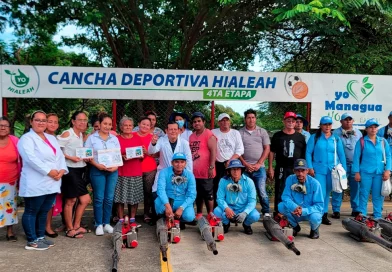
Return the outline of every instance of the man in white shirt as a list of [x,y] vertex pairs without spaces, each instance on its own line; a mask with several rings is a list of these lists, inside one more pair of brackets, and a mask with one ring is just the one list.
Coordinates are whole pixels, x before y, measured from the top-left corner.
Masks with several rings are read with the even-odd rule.
[[228,164],[231,160],[238,159],[244,152],[244,148],[240,133],[236,130],[231,129],[230,116],[226,113],[221,113],[218,117],[219,128],[211,130],[217,139],[217,156],[215,164],[216,171],[216,175],[214,179],[214,190],[215,208],[216,206],[216,196],[219,182],[222,177],[226,175],[226,168]]

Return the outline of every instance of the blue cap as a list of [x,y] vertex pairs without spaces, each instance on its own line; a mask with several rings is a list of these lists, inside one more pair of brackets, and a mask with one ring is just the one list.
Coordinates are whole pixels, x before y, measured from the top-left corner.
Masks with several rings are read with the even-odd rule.
[[296,114],[297,118],[295,119],[301,119],[303,123],[303,124],[306,128],[308,126],[308,122],[302,115],[298,114]]
[[376,125],[378,128],[379,124],[375,118],[370,118],[372,119],[367,120],[365,124],[365,128],[367,128],[373,125]]
[[294,168],[295,170],[300,169],[306,169],[304,170],[308,169],[307,163],[305,159],[297,159],[294,164]]
[[341,121],[347,119],[345,118],[349,118],[353,119],[352,115],[349,113],[344,113],[341,117],[340,121],[341,119]]
[[199,112],[194,112],[191,118],[192,121],[193,119],[199,117],[203,120],[205,120],[205,117],[203,113]]
[[186,155],[183,153],[178,152],[180,153],[175,153],[172,158],[172,161],[177,160],[187,160]]
[[320,120],[320,125],[328,124],[332,124],[333,122],[332,118],[328,116],[323,116]]
[[392,116],[392,111],[391,111],[388,116],[388,117]]
[[229,163],[229,164],[226,169],[235,168],[245,168],[239,159],[233,159],[235,160],[231,160]]

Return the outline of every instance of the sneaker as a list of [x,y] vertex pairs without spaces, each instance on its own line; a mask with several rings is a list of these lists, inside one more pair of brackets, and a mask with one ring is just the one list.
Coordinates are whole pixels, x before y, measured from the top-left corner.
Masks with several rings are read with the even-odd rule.
[[299,224],[293,228],[293,235],[294,237],[298,235],[297,234],[301,231],[301,228]]
[[226,224],[223,224],[224,233],[228,233],[230,227],[230,223]]
[[338,219],[340,219],[340,212],[333,212],[333,215],[332,213],[331,218]]
[[102,225],[98,225],[96,229],[95,233],[97,236],[101,236],[104,235],[104,230]]
[[48,245],[49,249],[50,248],[55,246],[55,243],[51,241],[46,239],[47,238],[38,238],[37,241],[41,242],[47,245]]
[[319,228],[318,228],[314,230],[312,230],[310,231],[310,235],[308,237],[312,239],[318,239],[319,237]]
[[105,224],[104,228],[103,226],[103,231],[109,233],[109,234],[113,233],[113,227],[110,226],[110,224]]
[[252,226],[248,226],[243,223],[243,226],[245,234],[250,235],[254,234],[253,233],[253,231],[251,227]]
[[41,241],[35,241],[31,242],[28,242],[26,246],[25,247],[26,250],[36,250],[41,251],[49,249],[49,246]]

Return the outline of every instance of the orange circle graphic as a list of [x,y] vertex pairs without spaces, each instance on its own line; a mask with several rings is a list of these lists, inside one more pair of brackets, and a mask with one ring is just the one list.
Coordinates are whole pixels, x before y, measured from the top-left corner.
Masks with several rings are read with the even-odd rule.
[[297,82],[293,85],[292,89],[292,93],[294,97],[298,99],[302,99],[307,96],[308,92],[308,86],[303,82]]

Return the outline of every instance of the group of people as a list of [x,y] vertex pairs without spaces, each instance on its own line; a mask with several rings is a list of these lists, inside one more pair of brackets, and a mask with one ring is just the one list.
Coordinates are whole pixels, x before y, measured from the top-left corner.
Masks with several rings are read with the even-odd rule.
[[[370,119],[366,122],[364,135],[353,126],[353,117],[347,113],[342,115],[340,128],[332,131],[332,119],[327,116],[321,117],[319,130],[313,135],[303,129],[308,125],[306,118],[289,111],[283,116],[283,129],[273,135],[271,140],[266,130],[257,126],[257,112],[249,108],[244,114],[245,126],[239,130],[231,129],[231,117],[224,112],[218,116],[219,128],[208,130],[205,117],[201,112],[194,112],[191,117],[181,112],[173,112],[164,130],[156,127],[157,115],[151,110],[140,118],[136,127],[133,119],[125,116],[119,121],[119,134],[113,131],[112,118],[104,112],[92,119],[93,132],[87,135],[88,117],[83,111],[74,112],[70,121],[70,128],[56,136],[59,121],[57,116],[39,111],[32,113],[30,119],[31,129],[19,139],[10,134],[10,121],[5,117],[0,118],[0,227],[7,227],[7,240],[17,241],[12,226],[18,223],[17,210],[17,195],[24,198],[25,208],[22,218],[22,223],[27,239],[26,249],[45,250],[55,245],[44,236],[56,237],[57,233],[51,229],[51,218],[56,210],[62,210],[63,228],[68,238],[79,238],[91,231],[81,223],[84,211],[91,199],[86,187],[87,183],[92,184],[95,228],[95,235],[114,232],[110,222],[112,215],[119,220],[124,220],[126,204],[130,222],[134,222],[139,203],[144,202],[143,222],[152,224],[160,216],[174,217],[181,220],[181,228],[202,216],[204,204],[208,215],[213,213],[222,220],[225,233],[229,232],[230,222],[241,223],[246,234],[253,234],[251,225],[259,220],[260,214],[256,209],[257,197],[261,205],[261,213],[266,216],[271,212],[266,185],[267,176],[275,180],[275,193],[274,214],[280,213],[286,215],[296,234],[300,231],[299,221],[310,220],[312,240],[319,238],[319,224],[329,225],[328,208],[332,185],[331,171],[340,163],[346,171],[349,183],[352,215],[367,214],[367,202],[371,190],[375,219],[380,218],[383,204],[381,193],[382,182],[389,179],[391,167],[392,111],[389,117],[389,125],[380,129],[376,119]],[[122,165],[108,167],[99,159],[98,152],[110,149],[120,149]],[[340,219],[340,209],[342,202],[342,193],[332,192],[332,218]],[[127,155],[127,148],[142,147],[142,155],[131,159]],[[85,159],[76,155],[79,148],[92,148],[93,155]]]

